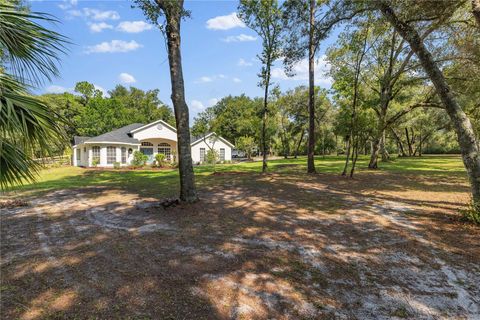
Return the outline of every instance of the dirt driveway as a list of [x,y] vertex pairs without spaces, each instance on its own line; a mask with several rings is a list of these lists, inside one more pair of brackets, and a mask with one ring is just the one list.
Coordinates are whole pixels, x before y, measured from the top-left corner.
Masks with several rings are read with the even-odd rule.
[[30,206],[1,210],[1,317],[5,319],[310,319],[480,319],[480,230],[450,217],[467,198],[468,188],[464,182],[450,179],[427,179],[421,176],[399,177],[389,172],[358,176],[355,180],[341,179],[336,175],[301,176],[287,175],[222,175],[218,184],[201,190],[201,201],[194,205],[183,205],[165,210],[156,206],[158,201],[130,192],[100,188],[56,191],[30,201]]

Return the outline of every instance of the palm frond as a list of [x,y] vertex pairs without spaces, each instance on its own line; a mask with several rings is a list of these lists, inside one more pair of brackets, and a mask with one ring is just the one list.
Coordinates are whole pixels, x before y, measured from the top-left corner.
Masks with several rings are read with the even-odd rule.
[[38,173],[38,171],[41,167],[39,163],[36,162],[30,157],[20,148],[18,146],[11,143],[0,138],[0,190],[5,190],[10,186],[17,184],[21,184],[28,181],[33,181]]
[[52,77],[58,76],[59,53],[66,53],[67,38],[54,31],[47,29],[35,21],[50,22],[54,23],[58,21],[48,14],[36,12],[24,12],[11,5],[0,4],[0,57],[3,62],[6,63],[5,68],[12,72],[15,77],[25,83],[30,83],[34,85],[40,85],[45,80],[51,81]]
[[0,74],[0,136],[5,137],[10,137],[20,142],[26,146],[31,145],[37,145],[41,147],[46,147],[54,136],[58,140],[66,139],[61,133],[61,126],[57,123],[62,120],[60,116],[52,111],[44,102],[37,98],[28,94],[22,84],[6,74]]

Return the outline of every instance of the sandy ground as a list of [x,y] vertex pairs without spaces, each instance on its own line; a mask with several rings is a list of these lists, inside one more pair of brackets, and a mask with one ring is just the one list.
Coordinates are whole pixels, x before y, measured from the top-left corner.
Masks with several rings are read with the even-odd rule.
[[99,188],[57,191],[29,201],[29,206],[1,210],[1,319],[334,319],[480,319],[480,229],[458,221],[453,215],[467,199],[468,189],[464,181],[416,176],[403,177],[383,173],[358,177],[354,181],[333,175],[248,175],[222,174],[217,185],[201,190],[201,201],[193,205],[183,205],[165,210],[157,205],[159,201],[131,192]]

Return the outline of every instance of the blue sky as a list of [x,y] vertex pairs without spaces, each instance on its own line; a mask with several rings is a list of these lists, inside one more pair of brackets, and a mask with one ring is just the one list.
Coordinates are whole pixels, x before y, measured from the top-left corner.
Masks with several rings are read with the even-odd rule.
[[[143,89],[160,89],[160,99],[170,106],[170,83],[167,54],[163,37],[157,28],[148,24],[140,10],[131,8],[132,1],[89,1],[64,0],[60,1],[31,1],[31,10],[50,13],[61,21],[53,28],[70,39],[69,53],[62,58],[61,77],[46,85],[38,93],[71,91],[77,81],[88,81],[106,91],[120,83],[126,86],[133,86]],[[186,1],[186,8],[191,11],[191,18],[184,21],[182,25],[182,49],[186,96],[192,119],[196,114],[225,96],[245,93],[250,96],[261,96],[261,90],[257,85],[259,80],[257,75],[261,67],[255,56],[261,51],[261,42],[257,35],[243,24],[236,16],[238,1],[202,1]],[[274,82],[284,90],[307,83],[307,62],[302,60],[296,68],[298,74],[293,78],[286,77],[283,71],[282,65],[279,61],[272,74]],[[330,88],[330,80],[323,73],[328,67],[322,55],[326,48],[335,39],[331,37],[322,44],[317,67],[316,84],[326,88]]]

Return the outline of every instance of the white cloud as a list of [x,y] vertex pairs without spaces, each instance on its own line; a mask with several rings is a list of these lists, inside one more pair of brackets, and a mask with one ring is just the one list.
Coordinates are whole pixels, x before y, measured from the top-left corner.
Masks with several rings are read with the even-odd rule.
[[107,90],[106,90],[102,87],[98,85],[94,84],[94,88],[97,90],[101,91],[104,97],[108,97],[109,96]]
[[232,82],[238,83],[242,82],[242,80],[238,78],[234,77],[236,78],[231,79],[234,81]]
[[205,107],[201,101],[197,100],[191,100],[191,103],[190,104],[193,109],[197,111],[201,111],[205,109]]
[[99,22],[101,23],[91,23],[90,22],[89,27],[92,32],[97,32],[95,33],[101,32],[105,29],[113,29],[113,26],[104,22]]
[[208,100],[207,103],[207,107],[209,107],[215,105],[217,102],[218,104],[219,99],[217,98],[212,98]]
[[199,100],[191,100],[190,105],[193,110],[197,112],[200,112],[211,106],[215,105],[220,100],[217,98],[212,98],[208,100],[207,100],[206,104]]
[[82,11],[78,10],[74,9],[76,10],[71,10],[67,11],[67,18],[70,19],[75,17],[79,17],[83,16],[83,15]]
[[238,27],[243,28],[247,26],[240,20],[235,12],[231,13],[231,14],[223,16],[219,16],[209,19],[206,23],[206,25],[207,29],[216,30],[226,30]]
[[251,66],[254,64],[250,62],[249,62],[242,58],[240,58],[237,64],[239,66],[245,67],[247,66]]
[[197,82],[203,83],[212,82],[213,80],[213,78],[211,77],[206,76],[202,76]]
[[119,81],[120,81],[125,84],[135,83],[136,81],[136,79],[131,75],[127,73],[120,73],[119,78],[118,76]]
[[124,21],[120,23],[119,23],[117,27],[117,30],[128,33],[139,33],[147,30],[151,30],[153,27],[152,25],[147,23],[143,21]]
[[93,53],[107,53],[124,52],[133,51],[138,49],[142,47],[142,45],[133,40],[129,42],[121,40],[112,40],[109,42],[103,42],[99,44],[92,46],[88,46],[85,52],[88,54]]
[[[121,18],[117,11],[109,10],[104,11],[96,9],[88,8],[83,8],[83,10],[79,10],[75,9],[67,11],[67,18],[79,17],[83,17],[90,20],[100,21],[111,20],[117,20]],[[65,5],[59,5],[59,7],[65,10],[73,6]]]
[[[280,67],[276,67],[272,69],[272,78],[282,80],[308,80],[308,59],[303,59],[293,66],[294,76],[288,77],[284,71],[284,69]],[[314,69],[315,73],[315,83],[318,85],[322,85],[326,87],[330,86],[332,83],[332,79],[326,75],[330,68],[330,65],[326,59],[325,54],[315,61]]]
[[195,83],[209,83],[219,79],[225,79],[229,78],[225,75],[223,74],[216,74],[218,75],[207,76],[203,76],[196,80]]
[[63,10],[66,10],[71,8],[77,5],[78,1],[76,0],[64,0],[63,3],[59,4],[58,7]]
[[241,42],[252,41],[256,41],[257,39],[257,37],[244,34],[240,34],[240,35],[233,36],[229,36],[225,38],[224,38],[221,40],[228,43],[233,42]]
[[70,91],[69,89],[62,86],[54,85],[52,85],[48,87],[44,90],[48,93],[54,93],[59,94],[57,93],[62,93]]
[[88,8],[84,8],[83,11],[84,16],[85,16],[94,20],[100,21],[107,20],[116,20],[120,19],[120,16],[117,11],[109,10],[104,11],[95,9]]

